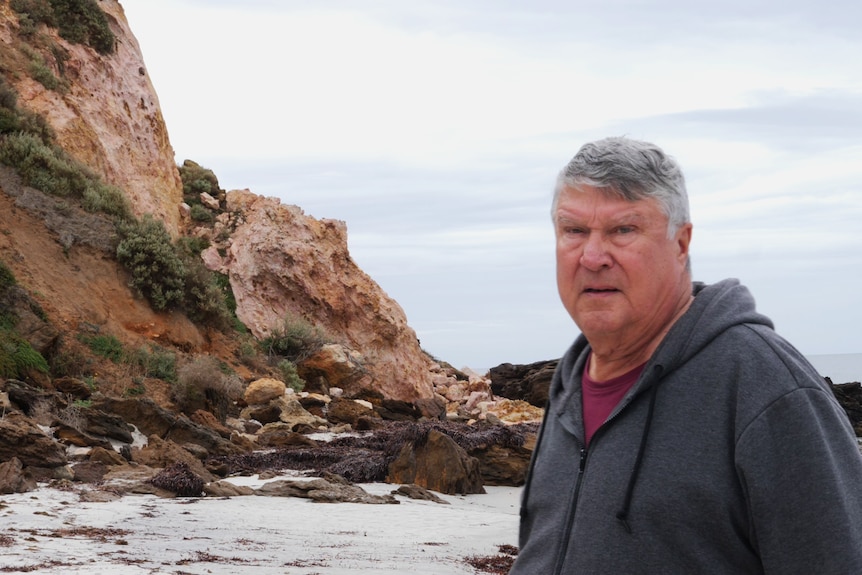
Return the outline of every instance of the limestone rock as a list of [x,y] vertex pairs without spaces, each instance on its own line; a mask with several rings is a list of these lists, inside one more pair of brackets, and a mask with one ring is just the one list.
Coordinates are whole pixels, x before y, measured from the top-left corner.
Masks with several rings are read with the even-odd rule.
[[268,403],[272,400],[283,396],[286,391],[286,386],[284,382],[271,378],[261,378],[250,383],[244,393],[244,399],[247,405],[263,405]]
[[[363,387],[377,390],[385,397],[411,402],[433,397],[428,358],[421,349],[415,333],[408,325],[403,309],[354,263],[348,252],[345,223],[333,220],[319,220],[305,215],[299,207],[282,205],[278,199],[257,196],[246,190],[235,190],[227,192],[227,211],[240,214],[221,271],[228,274],[237,305],[236,314],[257,338],[265,337],[281,324],[287,315],[301,318],[339,338],[339,343],[362,353],[365,376],[350,382],[344,390],[346,396],[359,396]],[[439,417],[442,411],[425,415]],[[426,407],[440,408],[432,403]]]
[[87,386],[85,382],[79,379],[71,377],[55,378],[52,383],[55,389],[60,392],[71,396],[74,398],[84,400],[88,399],[92,394],[91,389]]
[[254,489],[248,486],[239,486],[225,480],[221,480],[216,482],[211,482],[204,485],[203,489],[207,496],[215,497],[251,496],[255,494]]
[[360,487],[330,475],[326,478],[317,478],[310,480],[295,480],[289,479],[273,481],[265,484],[254,492],[258,495],[302,497],[325,503],[343,502],[373,504],[385,504],[400,503],[393,495],[374,495],[370,494]]

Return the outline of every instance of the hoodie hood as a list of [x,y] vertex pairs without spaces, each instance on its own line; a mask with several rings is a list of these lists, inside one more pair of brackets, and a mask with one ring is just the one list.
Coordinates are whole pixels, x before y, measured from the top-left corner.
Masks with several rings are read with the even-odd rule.
[[[758,324],[773,329],[773,324],[769,318],[757,312],[754,299],[749,290],[736,279],[728,279],[709,285],[700,282],[693,282],[692,289],[694,300],[686,312],[671,328],[645,367],[642,376],[627,397],[635,395],[649,387],[655,382],[657,374],[668,374],[689,360],[723,332],[739,324]],[[574,404],[581,408],[580,389],[580,378],[589,350],[589,344],[584,335],[580,335],[562,358],[549,390],[550,405],[556,405],[560,411],[567,411]],[[579,431],[575,434],[581,438],[583,432]]]

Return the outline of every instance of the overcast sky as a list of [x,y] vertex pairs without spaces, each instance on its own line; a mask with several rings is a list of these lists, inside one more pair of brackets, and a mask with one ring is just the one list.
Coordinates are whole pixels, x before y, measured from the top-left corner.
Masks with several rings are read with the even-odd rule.
[[694,227],[692,262],[695,279],[708,282],[734,276],[750,287],[761,311],[772,317],[778,330],[805,354],[862,353],[862,1],[548,0],[121,0],[157,92],[178,164],[189,158],[214,171],[224,189],[243,188],[299,206],[314,217],[345,220],[351,256],[404,310],[425,351],[458,367],[488,368],[505,362],[526,363],[560,357],[577,333],[556,292],[549,204],[555,176],[584,142],[615,134],[656,142],[680,161],[687,178]]

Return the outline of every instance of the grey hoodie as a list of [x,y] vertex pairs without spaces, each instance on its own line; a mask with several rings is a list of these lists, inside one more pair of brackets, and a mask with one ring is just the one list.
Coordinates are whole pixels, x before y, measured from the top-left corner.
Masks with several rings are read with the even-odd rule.
[[550,397],[522,500],[519,555],[509,575],[758,574],[842,575],[862,574],[862,457],[847,417],[822,378],[798,351],[775,333],[770,319],[756,312],[751,293],[733,279],[712,285],[694,284],[695,299],[687,312],[676,322],[645,367],[640,378],[594,436],[587,451],[584,447],[581,401],[581,374],[590,347],[581,335],[561,360],[551,384]]

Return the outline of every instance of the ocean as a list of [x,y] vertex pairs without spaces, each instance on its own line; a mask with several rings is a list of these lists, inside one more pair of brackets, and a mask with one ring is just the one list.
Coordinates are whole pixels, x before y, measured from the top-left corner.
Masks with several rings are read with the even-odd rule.
[[832,354],[812,355],[806,356],[809,361],[818,371],[823,377],[829,377],[834,384],[853,382],[862,382],[862,353],[850,353],[846,354]]

